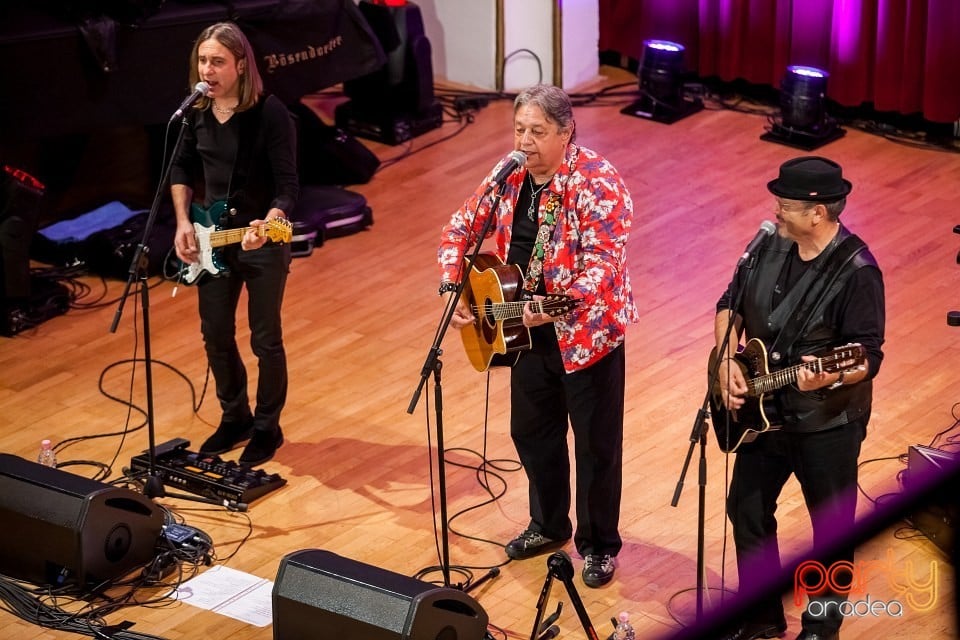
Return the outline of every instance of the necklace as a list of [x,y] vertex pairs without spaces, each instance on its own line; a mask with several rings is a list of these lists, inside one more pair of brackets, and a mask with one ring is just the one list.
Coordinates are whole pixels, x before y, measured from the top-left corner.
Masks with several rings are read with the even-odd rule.
[[218,105],[215,99],[212,103],[213,109],[218,113],[224,115],[228,115],[233,113],[236,107],[228,108],[222,108]]
[[527,212],[527,216],[529,220],[534,221],[536,220],[536,209],[539,196],[543,189],[549,185],[551,181],[549,180],[538,187],[540,188],[535,188],[535,183],[533,182],[532,175],[528,172],[527,176],[529,180],[531,192],[530,199],[530,203]]

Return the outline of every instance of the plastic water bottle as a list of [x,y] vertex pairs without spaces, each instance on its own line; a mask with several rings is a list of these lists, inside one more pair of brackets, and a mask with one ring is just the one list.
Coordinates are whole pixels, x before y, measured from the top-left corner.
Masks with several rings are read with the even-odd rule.
[[614,637],[615,640],[636,640],[635,630],[629,621],[629,614],[625,611],[621,611],[618,617],[618,623],[615,628]]
[[55,468],[57,467],[57,462],[55,453],[52,447],[52,442],[48,439],[44,439],[41,443],[37,461],[39,464],[50,467]]

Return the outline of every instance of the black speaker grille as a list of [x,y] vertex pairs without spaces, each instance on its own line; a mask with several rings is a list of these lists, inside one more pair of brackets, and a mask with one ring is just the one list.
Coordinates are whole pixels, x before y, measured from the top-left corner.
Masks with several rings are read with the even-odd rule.
[[486,613],[469,595],[448,587],[441,587],[317,549],[310,549],[291,553],[282,560],[273,591],[273,624],[275,640],[482,640],[488,621]]
[[306,604],[323,609],[341,616],[366,623],[398,633],[403,632],[409,610],[410,600],[384,590],[374,585],[359,583],[343,577],[291,564],[287,569],[284,578],[284,593],[298,594],[297,599]]

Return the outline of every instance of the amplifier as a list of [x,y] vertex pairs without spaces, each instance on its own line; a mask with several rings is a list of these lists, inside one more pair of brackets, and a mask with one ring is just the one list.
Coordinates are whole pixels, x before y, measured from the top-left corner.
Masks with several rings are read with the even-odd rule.
[[[206,497],[241,503],[249,503],[258,498],[285,485],[287,481],[275,473],[267,473],[261,469],[255,470],[221,458],[215,455],[203,455],[188,450],[190,442],[182,438],[177,438],[156,446],[155,470],[157,475],[166,487],[178,489]],[[130,471],[149,473],[150,467],[149,451],[131,458]]]
[[[942,484],[925,503],[918,505],[907,519],[930,540],[949,556],[953,551],[956,527],[960,514],[956,495],[948,484]],[[911,445],[908,449],[908,467],[904,475],[903,484],[905,490],[909,491],[917,487],[921,488],[948,476],[948,471],[960,463],[960,457],[956,453],[918,445]]]

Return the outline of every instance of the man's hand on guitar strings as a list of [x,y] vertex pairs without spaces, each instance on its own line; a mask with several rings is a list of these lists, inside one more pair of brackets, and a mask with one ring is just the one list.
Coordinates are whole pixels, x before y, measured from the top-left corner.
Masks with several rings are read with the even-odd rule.
[[[537,313],[532,310],[530,301],[524,305],[523,314],[523,325],[528,328],[554,322],[555,318],[545,313]],[[544,299],[544,296],[534,295],[534,301],[539,301]]]
[[[797,374],[797,388],[802,391],[811,391],[832,385],[838,378],[838,374],[834,373],[827,373],[823,371],[818,372],[809,367],[800,367]],[[802,362],[806,363],[815,362],[818,358],[812,355],[805,355],[801,357]]]
[[[469,325],[474,323],[476,319],[462,295],[458,300],[456,308],[451,318],[450,323],[452,327],[459,330]],[[444,293],[445,308],[450,304],[450,300],[456,291],[449,291]]]
[[286,217],[280,209],[271,209],[267,214],[264,219],[256,219],[251,221],[247,230],[244,234],[241,243],[241,249],[245,251],[253,250],[261,248],[270,238],[259,228],[268,224],[268,220]]
[[199,253],[195,230],[192,224],[183,225],[182,227],[178,224],[175,234],[175,239],[174,243],[177,256],[180,260],[186,264],[191,264],[199,261]]
[[719,389],[724,389],[720,397],[727,409],[733,411],[741,408],[745,403],[745,397],[748,392],[748,387],[742,371],[739,365],[733,360],[728,358],[719,363],[718,376]]

